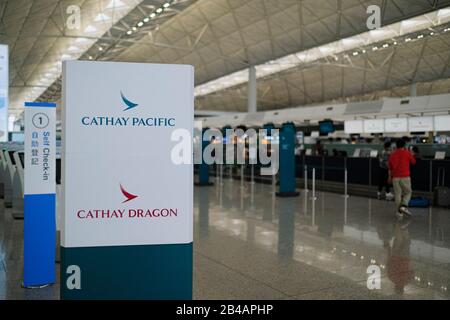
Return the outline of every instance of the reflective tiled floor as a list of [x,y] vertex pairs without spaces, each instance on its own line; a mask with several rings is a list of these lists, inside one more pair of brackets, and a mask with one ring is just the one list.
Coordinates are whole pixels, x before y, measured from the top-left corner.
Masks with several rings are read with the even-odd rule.
[[[440,209],[414,209],[414,218],[410,221],[398,221],[394,215],[394,203],[358,197],[346,198],[339,194],[317,193],[317,199],[313,200],[310,193],[302,191],[299,198],[276,198],[271,185],[242,183],[225,178],[222,182],[218,181],[212,187],[196,187],[194,203],[194,298],[199,299],[450,299],[447,289],[450,285],[450,210]],[[23,221],[11,220],[9,210],[1,211],[0,226],[0,257],[3,262],[0,266],[0,299],[46,299],[58,297],[59,286],[36,290],[27,290],[20,288],[22,273],[22,239]],[[381,273],[380,289],[368,290],[368,269],[370,265],[378,266]]]

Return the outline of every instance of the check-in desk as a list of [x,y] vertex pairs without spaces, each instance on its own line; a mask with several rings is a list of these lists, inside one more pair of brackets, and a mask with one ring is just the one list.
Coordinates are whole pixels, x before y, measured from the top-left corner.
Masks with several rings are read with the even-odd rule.
[[24,151],[16,151],[13,155],[15,166],[15,170],[13,175],[12,184],[12,214],[13,218],[18,219],[23,219],[24,215]]
[[[308,179],[311,183],[311,171],[315,168],[317,188],[326,191],[342,192],[344,187],[345,177],[345,170],[347,170],[348,188],[350,194],[363,195],[373,195],[378,184],[378,180],[380,176],[380,170],[378,158],[335,157],[308,156],[296,156],[297,170],[296,175],[303,180],[306,167],[308,174]],[[412,187],[416,195],[431,197],[434,190],[438,185],[438,175],[441,173],[440,183],[450,187],[450,160],[417,159],[416,165],[411,165],[411,173]],[[446,171],[445,181],[442,180],[442,172]]]
[[4,192],[4,203],[5,207],[10,208],[12,207],[12,203],[13,193],[12,187],[14,176],[16,169],[16,165],[14,157],[15,150],[4,150],[3,155],[5,159],[4,164],[3,180]]
[[6,163],[6,160],[3,153],[3,149],[0,153],[0,199],[4,199],[4,175]]
[[[12,181],[12,214],[13,218],[18,219],[24,219],[24,167],[25,163],[24,158],[24,151],[16,151],[13,155],[14,162],[15,168]],[[59,199],[61,199],[61,160],[59,157],[56,161],[56,215],[57,227],[59,231],[61,212],[61,207]]]

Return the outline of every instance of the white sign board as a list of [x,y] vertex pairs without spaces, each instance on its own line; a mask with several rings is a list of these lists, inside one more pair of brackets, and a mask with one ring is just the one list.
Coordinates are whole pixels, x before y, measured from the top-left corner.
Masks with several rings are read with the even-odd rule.
[[443,116],[435,116],[435,127],[434,131],[450,131],[450,115],[447,115]]
[[389,119],[385,119],[385,132],[390,133],[404,133],[408,132],[408,122],[407,118],[387,118]]
[[361,120],[352,120],[348,121],[345,121],[344,125],[345,129],[345,133],[350,134],[359,134],[363,133],[363,121]]
[[364,133],[383,133],[384,131],[384,120],[382,119],[374,119],[372,120],[364,120]]
[[0,45],[0,141],[4,142],[8,140],[8,120],[9,88],[9,56],[8,45]]
[[63,169],[62,173],[64,205],[62,227],[62,244],[65,248],[80,247],[168,244],[190,243],[193,239],[193,165],[176,165],[171,158],[172,149],[177,143],[170,141],[173,130],[182,129],[193,132],[193,67],[185,65],[166,65],[127,63],[66,61],[63,65]]
[[409,131],[412,132],[425,132],[434,131],[433,117],[412,117],[408,119],[409,123]]
[[25,106],[25,139],[24,148],[25,152],[24,175],[24,194],[28,195],[39,194],[54,194],[56,191],[55,186],[56,182],[56,158],[55,160],[56,139],[55,135],[56,131],[56,115],[55,106],[36,103],[34,106],[33,103]]
[[435,153],[435,160],[445,160],[446,156],[446,152],[444,151],[439,151]]

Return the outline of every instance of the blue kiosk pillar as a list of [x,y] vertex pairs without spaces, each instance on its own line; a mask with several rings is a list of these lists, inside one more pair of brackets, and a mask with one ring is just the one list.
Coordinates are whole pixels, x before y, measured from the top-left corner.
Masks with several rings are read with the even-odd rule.
[[295,155],[296,133],[296,126],[292,123],[284,123],[280,131],[279,152],[280,159],[279,164],[279,191],[276,196],[283,197],[295,197],[300,194],[296,191],[296,172]]
[[205,133],[208,128],[204,128],[203,130],[202,128],[201,140],[202,162],[199,166],[198,175],[198,182],[194,184],[197,186],[211,186],[214,184],[209,180],[210,174],[210,165],[206,164],[203,155],[203,153],[206,148],[211,142],[209,141],[205,141],[203,138]]

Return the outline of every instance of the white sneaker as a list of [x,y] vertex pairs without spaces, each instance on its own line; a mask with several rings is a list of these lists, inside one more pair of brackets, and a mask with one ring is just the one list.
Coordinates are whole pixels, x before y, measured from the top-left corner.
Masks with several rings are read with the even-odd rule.
[[399,212],[400,212],[404,215],[408,217],[411,217],[412,215],[411,211],[409,211],[409,209],[405,206],[401,206],[399,210]]
[[391,201],[394,199],[394,194],[390,192],[386,194],[386,200]]

